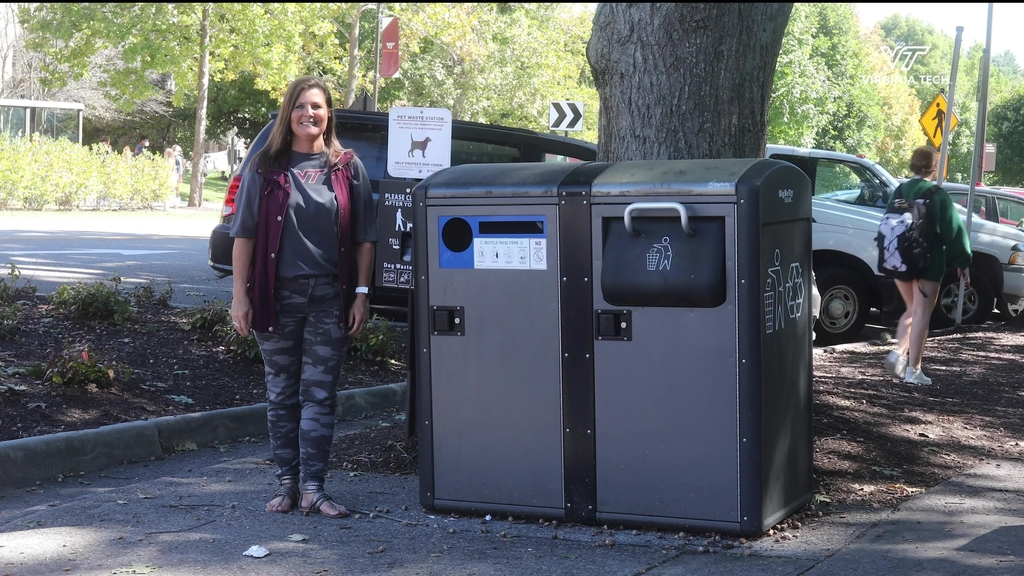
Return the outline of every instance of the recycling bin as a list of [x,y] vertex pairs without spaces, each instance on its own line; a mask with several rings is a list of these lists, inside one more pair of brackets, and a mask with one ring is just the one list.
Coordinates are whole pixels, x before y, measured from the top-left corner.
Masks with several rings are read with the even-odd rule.
[[416,272],[416,408],[422,505],[441,511],[510,514],[584,523],[612,523],[757,535],[808,502],[812,496],[811,363],[811,195],[809,179],[792,164],[767,158],[566,164],[463,165],[440,171],[413,188],[413,259]]

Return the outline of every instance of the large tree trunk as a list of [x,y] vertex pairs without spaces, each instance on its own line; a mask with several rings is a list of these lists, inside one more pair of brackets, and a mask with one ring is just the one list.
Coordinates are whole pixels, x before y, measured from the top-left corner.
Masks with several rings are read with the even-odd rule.
[[198,75],[198,90],[196,112],[196,127],[192,161],[191,184],[188,207],[202,207],[203,164],[205,132],[207,117],[209,78],[209,49],[211,5],[205,4],[202,11],[200,35],[200,57]]
[[600,99],[598,161],[762,157],[765,151],[768,113],[774,71],[792,6],[788,3],[721,4],[599,3],[587,52]]

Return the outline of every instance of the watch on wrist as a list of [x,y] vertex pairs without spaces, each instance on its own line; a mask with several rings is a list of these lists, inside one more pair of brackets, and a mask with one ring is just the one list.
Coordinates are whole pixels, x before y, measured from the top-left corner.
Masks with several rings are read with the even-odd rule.
[[355,289],[355,293],[358,294],[368,294],[369,292],[369,287],[365,286],[357,286]]

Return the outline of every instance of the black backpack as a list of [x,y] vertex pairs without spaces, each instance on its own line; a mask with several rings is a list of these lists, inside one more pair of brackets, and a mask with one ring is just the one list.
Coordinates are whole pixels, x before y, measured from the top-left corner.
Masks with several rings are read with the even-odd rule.
[[876,239],[878,247],[878,270],[887,277],[899,280],[921,279],[929,263],[931,229],[926,217],[928,203],[940,187],[936,184],[924,192],[917,201],[908,201],[902,197],[902,185],[895,190],[892,206],[881,219]]

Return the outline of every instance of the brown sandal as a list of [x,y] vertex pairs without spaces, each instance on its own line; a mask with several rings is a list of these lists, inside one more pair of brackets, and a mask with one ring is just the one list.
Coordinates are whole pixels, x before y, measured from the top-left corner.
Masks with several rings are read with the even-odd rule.
[[289,502],[287,509],[279,510],[265,510],[268,512],[289,513],[300,503],[300,497],[298,488],[299,480],[298,475],[287,475],[279,478],[280,487],[275,493],[271,502],[279,498],[287,498]]
[[[312,513],[317,513],[329,518],[343,518],[347,517],[351,514],[345,507],[334,502],[331,496],[324,491],[324,484],[321,482],[305,482],[302,486],[302,494],[314,494],[316,495],[309,507],[300,507],[300,510],[305,517]],[[332,504],[340,511],[336,514],[328,514],[322,511],[323,504],[329,502]]]

